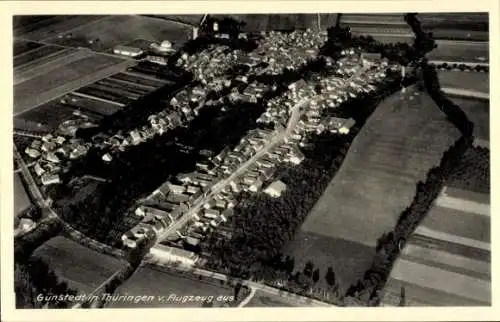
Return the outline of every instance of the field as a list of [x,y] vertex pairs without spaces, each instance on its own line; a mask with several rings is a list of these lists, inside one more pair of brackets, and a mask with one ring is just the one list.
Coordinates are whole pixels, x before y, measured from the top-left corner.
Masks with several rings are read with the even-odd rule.
[[[191,37],[192,32],[190,27],[156,18],[140,16],[112,15],[80,28],[72,32],[72,37],[68,38],[54,39],[52,42],[56,44],[75,47],[79,46],[90,47],[95,50],[110,52],[115,46],[126,44],[138,39],[160,42],[164,40],[168,40],[172,42],[177,46],[181,45]],[[100,39],[97,43],[89,44],[88,40]]]
[[431,60],[455,61],[460,62],[483,62],[477,58],[481,57],[487,61],[489,61],[489,42],[480,42],[476,43],[465,41],[452,41],[436,40],[438,47],[426,55]]
[[[110,115],[116,112],[121,109],[121,108],[116,105],[109,103],[88,98],[81,97],[74,95],[70,94],[66,96],[71,101],[71,105],[76,108],[80,108],[83,112],[87,110],[97,114],[104,115]],[[74,98],[77,101],[73,101]]]
[[194,302],[188,302],[160,301],[157,296],[168,296],[172,295],[179,296],[214,296],[213,307],[220,307],[224,302],[223,300],[219,301],[216,300],[218,296],[224,296],[228,297],[233,296],[234,291],[232,288],[219,286],[217,281],[210,284],[206,282],[188,278],[165,272],[159,268],[151,266],[142,266],[126,281],[117,289],[114,295],[130,295],[135,296],[150,295],[155,296],[155,300],[151,302],[143,302],[135,303],[119,301],[109,303],[107,307],[112,308],[134,308],[157,307],[174,308],[203,307],[204,305],[202,301]]
[[467,116],[475,125],[474,130],[474,135],[478,138],[489,142],[490,136],[490,120],[489,101],[484,101],[466,98],[451,97],[451,100],[463,109]]
[[36,76],[46,74],[56,69],[62,65],[69,64],[75,61],[83,59],[89,57],[93,55],[90,51],[82,50],[71,49],[68,49],[57,52],[56,54],[33,61],[22,66],[14,71],[14,85],[21,83],[36,77]]
[[51,129],[55,129],[61,123],[71,117],[74,110],[72,108],[65,106],[57,101],[52,101],[42,105],[28,111],[24,113],[20,116],[15,117],[35,122],[40,122],[48,125]]
[[[491,275],[490,240],[490,211],[484,212],[483,208],[489,209],[489,195],[484,194],[479,198],[468,191],[447,188],[447,196],[440,196],[423,222],[409,241],[400,258],[396,263],[392,271],[390,280],[386,286],[386,299],[393,294],[398,292],[401,287],[405,287],[406,296],[410,299],[408,306],[432,305],[439,306],[461,306],[490,305],[491,301],[490,285]],[[464,211],[463,203],[478,203],[480,198],[483,202]],[[455,198],[456,202],[443,202],[443,198]]]
[[60,278],[68,283],[69,287],[74,289],[82,293],[89,293],[107,279],[118,270],[125,266],[126,262],[107,255],[102,254],[93,250],[87,248],[73,241],[63,237],[55,237],[46,242],[35,250],[32,256],[38,257],[45,261],[48,265]]
[[289,253],[303,266],[303,262],[310,259],[321,269],[326,270],[332,263],[342,288],[346,288],[362,275],[371,263],[377,239],[384,233],[393,228],[401,211],[410,204],[414,195],[417,181],[424,180],[429,169],[438,164],[444,151],[459,137],[459,133],[446,119],[444,115],[424,92],[409,101],[409,95],[416,90],[411,88],[407,90],[406,99],[402,99],[398,92],[381,103],[354,141],[341,168],[311,212],[288,249]]
[[13,45],[13,55],[14,57],[28,52],[36,49],[42,46],[42,44],[39,44],[34,42],[22,40],[14,40]]
[[442,87],[455,88],[459,88],[481,92],[485,93],[489,93],[490,89],[489,82],[489,73],[477,72],[450,71],[449,71],[438,71],[439,80]]
[[19,84],[14,87],[14,114],[16,115],[36,106],[42,104],[62,95],[100,79],[122,70],[133,62],[109,56],[97,55],[84,58],[59,67],[45,74],[36,76],[25,82]]
[[31,203],[31,202],[24,187],[20,177],[20,174],[15,173],[13,174],[14,182],[14,215],[16,215],[28,208]]
[[14,57],[13,64],[14,68],[17,68],[25,66],[39,59],[45,59],[60,52],[67,50],[63,47],[51,46],[43,45],[32,50],[21,54]]
[[19,24],[17,25],[26,24],[14,29],[14,37],[23,38],[31,40],[45,41],[52,38],[56,38],[61,34],[65,34],[81,28],[90,23],[93,23],[105,17],[106,16],[86,15],[74,15],[72,16],[64,15],[58,16],[48,16],[47,18],[34,23],[29,23],[33,17],[27,16],[18,16],[14,18],[14,25]]

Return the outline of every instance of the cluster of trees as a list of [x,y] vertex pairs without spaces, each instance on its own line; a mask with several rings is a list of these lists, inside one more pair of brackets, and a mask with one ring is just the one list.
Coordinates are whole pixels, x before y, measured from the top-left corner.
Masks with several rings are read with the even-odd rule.
[[40,294],[44,297],[54,295],[77,295],[76,291],[68,287],[67,283],[59,279],[54,272],[49,269],[46,263],[39,259],[32,259],[28,262],[15,262],[14,275],[16,306],[18,308],[42,308],[47,305],[52,308],[66,308],[70,305],[68,302],[56,300],[48,302],[43,299],[37,298]]
[[454,63],[455,64],[441,63],[443,64],[438,64],[434,66],[438,69],[441,70],[466,71],[485,72],[489,72],[489,66],[485,65],[486,66],[477,65],[473,66],[473,65],[460,64]]
[[464,136],[472,137],[473,131],[473,124],[467,117],[467,116],[460,107],[448,98],[446,96],[441,90],[437,72],[435,67],[429,65],[425,59],[424,59],[422,64],[423,78],[426,90],[429,95],[442,111],[445,113],[448,118]]

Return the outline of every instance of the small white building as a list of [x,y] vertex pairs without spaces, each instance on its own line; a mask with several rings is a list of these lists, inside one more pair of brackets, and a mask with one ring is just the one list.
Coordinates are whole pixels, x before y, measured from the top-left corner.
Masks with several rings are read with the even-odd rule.
[[172,51],[172,43],[170,41],[166,40],[165,40],[161,43],[160,47],[160,51]]
[[41,180],[42,184],[46,186],[49,185],[53,184],[57,184],[61,182],[58,174],[44,174],[43,176],[42,174]]
[[39,150],[29,147],[28,146],[25,150],[25,153],[32,158],[38,158],[41,154]]
[[121,55],[135,58],[143,54],[144,52],[142,49],[134,47],[126,46],[119,45],[114,48],[113,52],[118,55]]
[[102,158],[103,161],[108,162],[112,161],[112,158],[110,154],[108,153],[107,153],[103,155]]
[[266,193],[271,196],[271,197],[276,198],[280,197],[284,190],[285,192],[286,188],[286,184],[279,180],[270,184],[264,191]]

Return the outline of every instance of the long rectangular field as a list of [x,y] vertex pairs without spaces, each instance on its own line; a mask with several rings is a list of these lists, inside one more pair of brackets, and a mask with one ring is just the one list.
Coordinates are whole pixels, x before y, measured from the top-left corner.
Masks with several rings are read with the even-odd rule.
[[438,46],[426,56],[431,60],[455,61],[462,62],[480,62],[489,61],[489,43],[487,42],[452,41],[436,40]]

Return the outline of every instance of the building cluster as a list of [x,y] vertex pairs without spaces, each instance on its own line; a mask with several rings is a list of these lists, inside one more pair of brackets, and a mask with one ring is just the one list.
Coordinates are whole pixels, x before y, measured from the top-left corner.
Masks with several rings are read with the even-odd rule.
[[282,73],[284,69],[294,70],[305,64],[309,60],[317,57],[320,48],[327,39],[326,35],[314,32],[309,29],[305,31],[294,31],[290,33],[285,33],[273,31],[263,33],[264,41],[255,52],[262,57],[262,61],[269,64],[265,72],[276,75]]
[[25,149],[25,153],[33,160],[33,170],[42,185],[48,185],[60,183],[60,174],[63,169],[63,164],[70,160],[76,159],[87,153],[89,148],[89,144],[87,144],[82,140],[74,138],[68,139],[62,136],[55,136],[51,134],[45,134],[40,140],[36,139],[32,141],[30,145]]

